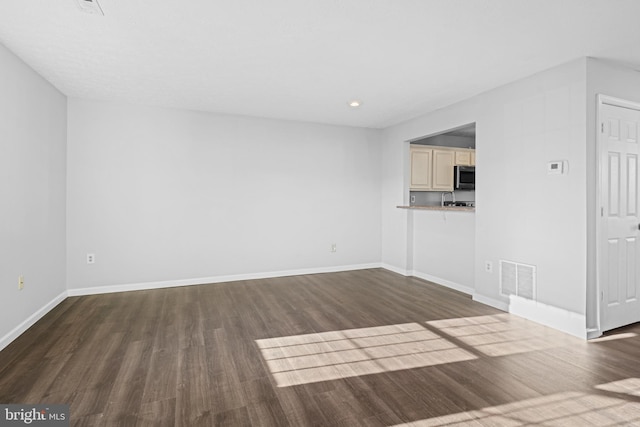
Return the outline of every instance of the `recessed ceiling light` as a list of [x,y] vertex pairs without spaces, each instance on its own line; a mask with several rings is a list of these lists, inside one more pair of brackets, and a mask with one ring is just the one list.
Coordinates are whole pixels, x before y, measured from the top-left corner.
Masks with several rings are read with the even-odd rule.
[[348,102],[348,105],[353,108],[357,108],[361,106],[362,104],[362,102],[358,100],[352,100]]

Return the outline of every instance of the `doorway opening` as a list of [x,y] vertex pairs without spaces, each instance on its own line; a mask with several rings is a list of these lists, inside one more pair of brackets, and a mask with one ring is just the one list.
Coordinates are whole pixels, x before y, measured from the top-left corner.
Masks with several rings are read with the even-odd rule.
[[596,227],[597,290],[598,294],[599,333],[640,321],[640,216],[639,209],[640,189],[639,185],[640,127],[640,104],[606,96],[598,95],[598,162],[599,176],[598,207]]

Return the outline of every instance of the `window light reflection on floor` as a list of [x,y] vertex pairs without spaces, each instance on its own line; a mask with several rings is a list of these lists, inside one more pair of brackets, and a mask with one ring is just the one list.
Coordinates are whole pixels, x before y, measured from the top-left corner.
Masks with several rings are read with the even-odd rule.
[[[483,357],[497,357],[531,351],[543,350],[564,345],[575,338],[547,328],[531,328],[528,321],[505,314],[490,315],[428,321],[423,324],[411,323],[263,339],[256,342],[278,386],[283,387],[342,378],[466,361]],[[588,426],[640,425],[640,378],[628,378],[595,386],[593,392],[569,391],[483,408],[400,424],[393,427],[465,426],[474,425],[518,426],[530,425],[561,426],[571,425]],[[615,339],[630,338],[636,334],[622,334]]]
[[640,378],[629,378],[621,380],[604,384],[598,385],[594,388],[601,390],[616,393],[625,394],[631,396],[640,397]]
[[399,370],[430,366],[445,363],[459,362],[477,358],[473,354],[457,346],[452,342],[416,323],[393,325],[319,333],[255,340],[278,386],[282,387]]
[[491,315],[439,320],[425,322],[431,329],[435,329],[444,336],[454,338],[477,351],[491,357],[495,357],[548,349],[566,344],[566,335],[562,333],[545,328],[531,328],[527,320],[516,318],[508,314]]
[[637,334],[632,332],[627,332],[629,333],[617,333],[610,335],[608,335],[593,339],[589,340],[590,343],[595,343],[611,341],[623,339],[632,338],[637,336]]
[[392,427],[433,427],[437,426],[458,427],[473,425],[512,426],[528,426],[532,425],[555,426],[610,426],[637,425],[640,421],[640,403],[614,397],[580,392],[565,392],[481,409],[463,412],[400,424]]
[[505,313],[427,321],[423,324],[411,323],[262,339],[256,342],[278,386],[282,387],[363,375],[466,361],[482,357],[499,357],[535,351],[547,350],[566,345],[576,339],[558,331],[542,327],[531,327],[531,322]]

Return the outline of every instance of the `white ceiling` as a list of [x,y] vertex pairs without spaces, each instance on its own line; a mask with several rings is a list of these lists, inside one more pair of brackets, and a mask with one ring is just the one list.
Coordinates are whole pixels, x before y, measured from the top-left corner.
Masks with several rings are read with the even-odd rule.
[[[234,114],[381,128],[457,102],[492,88],[580,57],[588,56],[617,61],[640,69],[640,0],[187,0],[99,0],[106,16],[83,14],[74,0],[0,0],[0,41],[69,97],[112,100]],[[364,102],[358,110],[349,109],[347,101],[356,98]]]

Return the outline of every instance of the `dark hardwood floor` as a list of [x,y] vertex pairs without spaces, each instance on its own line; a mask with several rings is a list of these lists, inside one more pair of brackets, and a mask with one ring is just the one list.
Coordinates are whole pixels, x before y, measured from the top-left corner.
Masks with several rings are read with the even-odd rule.
[[420,280],[377,269],[367,270],[68,298],[0,353],[0,403],[70,403],[72,425],[131,426],[417,426],[496,425],[587,426],[640,425],[640,326],[630,326],[588,343],[472,301],[469,296]]

